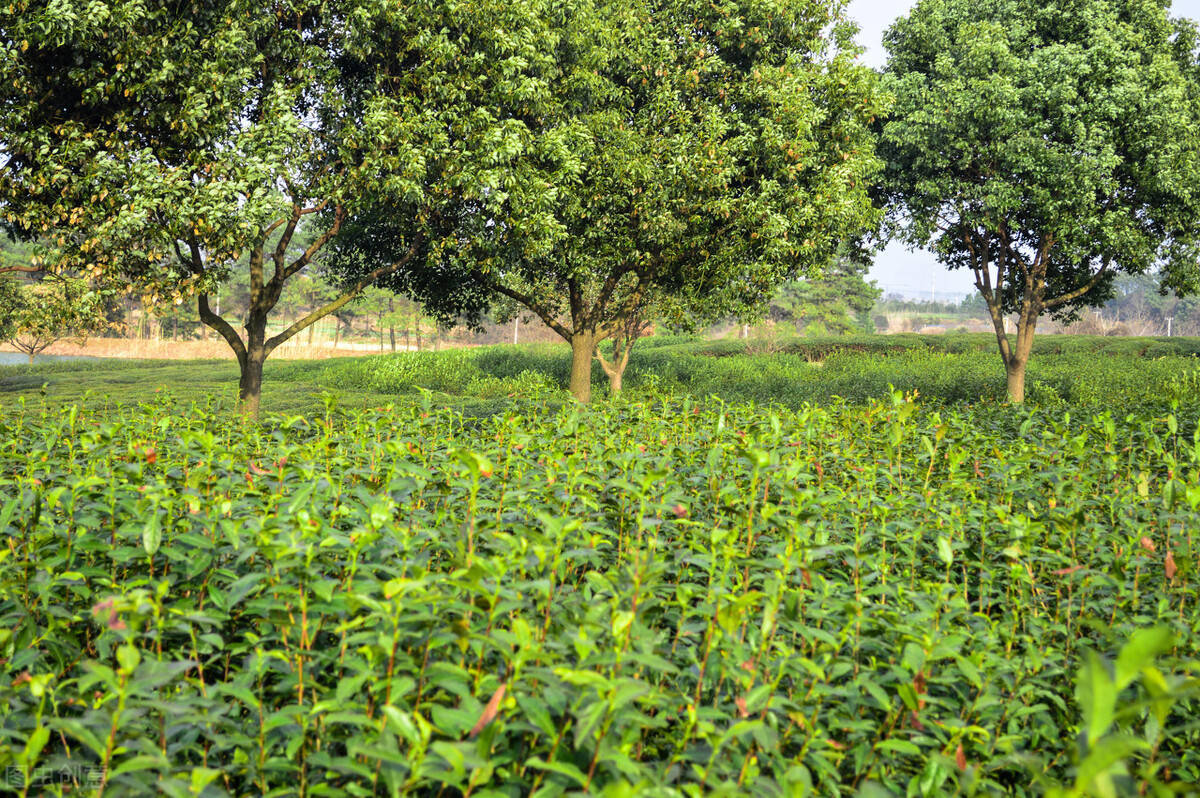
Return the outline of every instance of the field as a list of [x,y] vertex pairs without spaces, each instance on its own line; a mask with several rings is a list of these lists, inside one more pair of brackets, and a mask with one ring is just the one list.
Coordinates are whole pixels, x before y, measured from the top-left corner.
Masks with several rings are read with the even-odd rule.
[[1194,340],[1046,339],[1030,368],[1030,405],[1003,406],[1004,374],[986,336],[892,337],[799,342],[786,352],[751,355],[743,343],[650,339],[633,358],[625,397],[580,408],[563,397],[566,357],[559,349],[514,347],[268,365],[262,424],[247,424],[234,415],[228,363],[74,363],[0,369],[0,670],[0,763],[16,793],[223,795],[1044,795],[1195,795],[1200,788],[1200,615],[1197,566],[1200,501],[1200,368]]

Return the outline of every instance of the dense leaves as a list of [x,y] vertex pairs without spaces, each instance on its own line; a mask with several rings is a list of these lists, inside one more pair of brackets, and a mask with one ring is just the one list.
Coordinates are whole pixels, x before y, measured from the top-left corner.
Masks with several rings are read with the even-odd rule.
[[[562,162],[536,176],[548,184],[538,208],[560,234],[546,247],[540,228],[517,228],[508,218],[477,210],[457,218],[463,240],[487,242],[487,257],[455,258],[459,267],[422,264],[392,280],[436,308],[475,310],[493,299],[532,311],[576,349],[570,390],[581,400],[589,399],[591,363],[598,342],[617,337],[615,388],[635,323],[658,315],[718,317],[763,306],[782,279],[826,266],[840,242],[874,226],[877,221],[866,190],[878,167],[869,124],[885,105],[874,72],[859,64],[838,3],[737,0],[710,6],[665,0],[654,2],[576,2],[547,14],[546,47],[556,52],[533,111],[526,92],[514,93],[492,110],[508,121],[512,135],[496,142],[499,153]],[[406,244],[407,219],[386,207],[358,218],[339,240],[336,268],[353,276],[398,256]],[[507,180],[491,187],[499,197],[515,190]]]
[[[0,205],[7,225],[23,235],[44,235],[55,251],[48,262],[141,287],[152,302],[198,295],[200,318],[227,341],[242,366],[241,393],[249,411],[256,412],[263,360],[279,345],[308,325],[343,306],[356,292],[414,261],[442,262],[447,247],[465,255],[459,220],[471,213],[500,218],[533,249],[562,232],[544,208],[557,174],[571,164],[570,130],[529,132],[519,118],[549,114],[542,101],[558,55],[543,47],[552,21],[567,13],[546,2],[402,5],[353,0],[160,4],[19,0],[0,12],[0,131],[7,159],[0,180]],[[266,325],[287,284],[307,269],[349,218],[368,203],[402,221],[403,241],[394,257],[349,279],[341,294],[270,337]],[[208,294],[235,269],[247,272],[250,287],[244,334],[209,306]],[[293,240],[302,227],[307,244],[297,252]]]
[[[1194,684],[1200,673],[1194,523],[1200,504],[1200,438],[1184,436],[1174,416],[1021,411],[1006,417],[964,409],[931,410],[899,394],[863,405],[788,410],[684,401],[553,410],[533,402],[481,421],[425,404],[360,413],[272,419],[255,428],[161,402],[114,411],[6,412],[0,419],[4,503],[0,505],[0,651],[1,761],[32,780],[62,765],[87,766],[112,791],[223,794],[535,793],[602,792],[821,794],[1041,793],[1052,783],[1103,778],[1185,785],[1200,782]],[[1074,770],[1095,749],[1117,757]]]
[[58,277],[24,281],[0,277],[0,340],[8,341],[19,351],[27,354],[32,363],[35,356],[60,339],[68,338],[83,339],[90,333],[102,329],[105,324],[102,314],[102,295],[91,288],[86,281],[74,278]]
[[[1191,23],[1169,21],[1164,1],[922,0],[886,34],[890,57],[886,86],[897,95],[893,114],[883,127],[880,153],[887,163],[882,189],[901,235],[913,245],[931,244],[947,267],[973,269],[976,286],[987,301],[1015,401],[1022,400],[1024,371],[1038,318],[1045,313],[1069,319],[1080,306],[1104,303],[1116,272],[1139,274],[1159,266],[1166,285],[1189,292],[1197,289],[1200,216],[1200,109],[1195,28]],[[1019,314],[1017,342],[1010,345],[1004,333],[1004,316]]]

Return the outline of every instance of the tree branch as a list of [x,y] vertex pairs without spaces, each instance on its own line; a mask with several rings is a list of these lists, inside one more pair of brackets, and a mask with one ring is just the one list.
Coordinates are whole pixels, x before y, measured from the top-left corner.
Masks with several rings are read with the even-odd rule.
[[203,293],[198,296],[198,308],[201,321],[214,330],[226,341],[233,350],[240,365],[244,367],[247,355],[245,345],[236,331],[226,320],[212,311],[209,305],[208,295]]
[[400,270],[415,257],[423,242],[423,237],[417,236],[410,248],[401,259],[391,264],[380,267],[361,278],[336,299],[322,307],[315,310],[308,314],[265,342],[265,348],[267,355],[297,333],[328,315],[334,313],[352,300],[365,288],[373,284],[381,278]]
[[281,282],[293,276],[310,263],[313,257],[334,237],[338,234],[345,218],[345,211],[344,206],[338,205],[335,211],[334,221],[328,230],[311,243],[309,247],[288,266],[284,272]]
[[598,317],[602,317],[608,302],[615,290],[621,279],[632,270],[632,267],[626,265],[613,270],[608,276],[603,284],[592,313],[587,321],[591,321]]
[[[244,366],[246,358],[246,347],[235,329],[223,318],[211,310],[207,293],[200,293],[198,297],[198,310],[201,322],[213,329],[228,343],[238,360],[240,366]],[[173,243],[176,254],[182,265],[198,276],[204,273],[203,258],[198,245],[194,239],[188,239],[190,259],[181,250],[177,239]]]
[[0,274],[3,274],[17,272],[31,274],[43,271],[42,267],[35,266],[13,265],[9,265],[0,267]]
[[534,313],[551,329],[567,342],[572,341],[572,333],[550,313],[534,303],[532,298],[505,286],[494,280],[489,280],[489,284],[494,290],[524,306]]
[[[318,212],[324,209],[328,203],[328,198],[317,205],[312,207],[300,209],[298,212],[294,211],[294,215],[303,216]],[[268,236],[276,229],[290,220],[293,216],[285,216],[271,223],[264,231],[264,237]]]
[[1090,291],[1098,284],[1108,271],[1110,261],[1106,259],[1097,273],[1082,286],[1074,290],[1055,298],[1042,303],[1043,308],[1047,310],[1067,303],[1081,297]]
[[573,326],[577,329],[584,325],[585,320],[582,305],[582,297],[577,280],[573,277],[568,277],[567,281],[570,313]]

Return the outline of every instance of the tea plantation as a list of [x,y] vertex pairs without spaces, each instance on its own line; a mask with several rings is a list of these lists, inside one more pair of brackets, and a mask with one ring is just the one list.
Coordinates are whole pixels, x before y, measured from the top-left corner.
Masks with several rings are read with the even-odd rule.
[[1200,432],[1196,426],[1200,365],[1188,351],[1103,351],[1108,342],[1034,356],[1029,407],[1002,405],[1003,373],[991,352],[913,340],[897,351],[829,345],[753,357],[740,346],[665,339],[634,354],[627,397],[580,407],[563,398],[561,350],[503,348],[268,367],[264,406],[283,409],[255,426],[236,417],[222,364],[82,363],[0,371],[0,767],[15,794],[556,796],[561,795],[1180,795],[1200,792]]

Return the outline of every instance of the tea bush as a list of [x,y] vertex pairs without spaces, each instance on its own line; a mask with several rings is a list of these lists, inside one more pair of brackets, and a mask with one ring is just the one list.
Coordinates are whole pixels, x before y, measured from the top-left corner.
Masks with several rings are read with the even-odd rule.
[[[1200,497],[1200,439],[1171,414],[930,405],[893,392],[864,402],[792,407],[649,399],[582,408],[519,398],[495,416],[470,420],[425,398],[386,409],[276,417],[246,425],[204,403],[182,410],[167,400],[103,410],[6,405],[0,420],[0,763],[16,793],[267,795],[841,795],[1042,794],[1054,788],[1094,795],[1187,793],[1200,783],[1200,630],[1196,528]],[[855,361],[832,358],[805,373],[849,381]],[[400,386],[407,372],[379,371]]]

